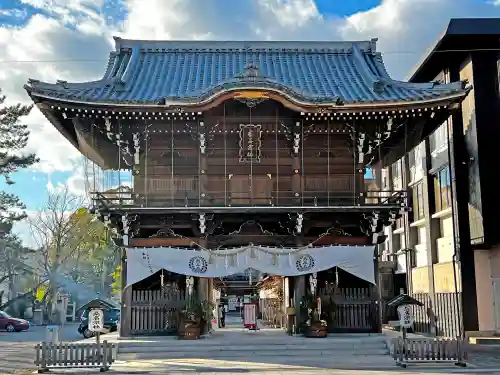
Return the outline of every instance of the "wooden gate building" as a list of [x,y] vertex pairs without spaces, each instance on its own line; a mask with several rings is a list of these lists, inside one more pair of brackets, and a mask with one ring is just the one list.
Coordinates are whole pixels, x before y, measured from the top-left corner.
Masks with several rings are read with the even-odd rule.
[[[368,167],[375,175],[379,166],[389,165],[431,132],[458,107],[468,91],[465,81],[448,84],[402,82],[391,79],[376,48],[376,40],[356,42],[270,42],[146,41],[115,38],[116,48],[111,54],[102,80],[81,83],[28,81],[25,89],[45,116],[89,160],[94,209],[105,223],[116,230],[124,248],[222,249],[248,245],[291,248],[339,245],[375,246],[383,241],[383,226],[392,225],[407,206],[406,191],[366,191],[364,179]],[[376,288],[350,275],[343,276],[332,270],[325,270],[318,287],[338,306],[344,306],[335,318],[338,331],[378,331]],[[159,309],[176,309],[181,304],[183,283],[175,274],[162,275],[173,285],[168,298],[157,296],[158,275],[130,286],[124,294],[123,333],[167,332],[151,315],[144,324],[133,321],[140,310],[156,304]],[[307,288],[307,277],[286,277],[286,305],[294,304]],[[207,297],[210,293],[209,281],[200,278],[196,287]],[[329,284],[333,279],[338,291],[332,292]]]

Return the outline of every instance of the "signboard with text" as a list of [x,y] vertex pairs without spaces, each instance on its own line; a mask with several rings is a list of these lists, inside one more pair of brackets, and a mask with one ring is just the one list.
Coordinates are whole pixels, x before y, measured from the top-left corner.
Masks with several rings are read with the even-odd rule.
[[104,313],[102,309],[91,309],[89,315],[89,330],[95,332],[103,332],[104,330]]

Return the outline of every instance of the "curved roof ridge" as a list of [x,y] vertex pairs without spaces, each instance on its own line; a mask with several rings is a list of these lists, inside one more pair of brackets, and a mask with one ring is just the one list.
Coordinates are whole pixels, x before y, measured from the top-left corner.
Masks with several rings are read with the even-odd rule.
[[132,49],[138,45],[143,49],[149,49],[170,50],[174,49],[187,50],[205,50],[209,51],[218,50],[263,50],[261,49],[281,51],[288,49],[296,49],[301,52],[313,51],[317,53],[333,51],[347,51],[356,46],[365,52],[376,52],[376,45],[377,39],[353,41],[264,41],[212,40],[154,40],[126,39],[114,36],[116,52],[125,49]]
[[68,82],[64,80],[57,80],[56,83],[51,83],[29,78],[28,81],[28,86],[34,89],[47,89],[51,90],[72,89],[88,89],[99,88],[116,83],[116,78],[105,78],[97,80],[85,82]]
[[[195,97],[199,99],[206,98],[228,89],[251,89],[249,90],[273,89],[278,90],[293,97],[299,98],[307,100],[307,98],[312,99],[316,102],[320,103],[325,102],[333,102],[344,101],[340,96],[331,97],[318,95],[305,89],[299,91],[292,87],[287,86],[275,79],[264,76],[260,76],[255,79],[241,79],[241,77],[233,77],[225,80],[219,83],[197,91],[192,93],[192,97]],[[162,96],[156,99],[157,102],[179,99],[176,96]]]

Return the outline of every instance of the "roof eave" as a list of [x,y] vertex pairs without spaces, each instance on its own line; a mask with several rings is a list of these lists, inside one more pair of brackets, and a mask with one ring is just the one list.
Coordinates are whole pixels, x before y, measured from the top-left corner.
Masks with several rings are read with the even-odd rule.
[[176,111],[180,108],[196,111],[206,107],[211,104],[217,105],[221,102],[229,99],[233,99],[242,93],[249,92],[262,92],[263,98],[277,100],[286,106],[298,111],[307,111],[312,112],[316,110],[320,110],[334,112],[361,112],[373,110],[385,110],[389,108],[399,108],[403,109],[425,107],[431,105],[443,105],[443,103],[448,103],[461,102],[467,95],[470,90],[470,86],[460,91],[435,97],[430,99],[422,99],[410,101],[390,101],[368,102],[346,103],[340,104],[336,101],[328,102],[319,102],[299,100],[288,94],[281,91],[256,86],[243,89],[235,88],[215,93],[201,101],[195,102],[181,101],[166,101],[165,104],[147,103],[128,103],[106,102],[90,101],[53,97],[49,95],[32,92],[30,96],[41,99],[59,102],[77,106],[90,106],[102,108],[127,108],[148,109],[152,112],[165,112]]

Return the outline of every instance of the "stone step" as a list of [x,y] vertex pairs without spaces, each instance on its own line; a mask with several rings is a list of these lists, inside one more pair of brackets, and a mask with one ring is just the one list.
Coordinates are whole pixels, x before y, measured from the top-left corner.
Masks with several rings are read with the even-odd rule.
[[120,348],[135,347],[151,348],[158,347],[172,347],[177,348],[182,347],[190,348],[188,347],[226,346],[224,347],[245,345],[274,347],[275,345],[282,346],[296,347],[333,348],[341,347],[364,348],[378,347],[386,344],[386,337],[381,335],[374,336],[352,337],[342,337],[330,336],[326,338],[308,338],[300,336],[293,337],[284,335],[276,336],[264,336],[257,334],[245,334],[247,335],[227,336],[214,336],[199,340],[180,340],[176,337],[145,337],[118,341]]
[[119,346],[118,353],[165,353],[169,355],[176,353],[213,353],[222,352],[226,353],[230,352],[239,353],[268,353],[272,355],[279,353],[292,353],[289,355],[294,355],[298,352],[305,352],[312,353],[316,352],[333,353],[339,352],[346,353],[370,354],[387,353],[388,351],[385,344],[371,345],[364,344],[354,345],[324,345],[320,346],[314,345],[310,346],[298,345],[282,345],[277,343],[269,345],[251,345],[247,344],[229,345],[215,345],[207,342],[206,345],[188,346],[184,345],[178,346],[145,346],[141,345],[129,346]]
[[330,351],[316,351],[305,350],[301,351],[275,351],[271,352],[267,351],[258,352],[232,351],[178,352],[155,352],[133,353],[119,353],[117,359],[121,361],[126,361],[182,359],[212,359],[238,361],[246,362],[251,361],[272,362],[279,359],[281,361],[293,362],[294,360],[301,361],[307,356],[307,363],[323,362],[326,360],[333,363],[338,362],[349,363],[359,361],[370,363],[379,361],[388,362],[393,361],[389,355],[387,350],[381,350],[372,353],[360,352],[356,353],[350,352],[335,353]]

